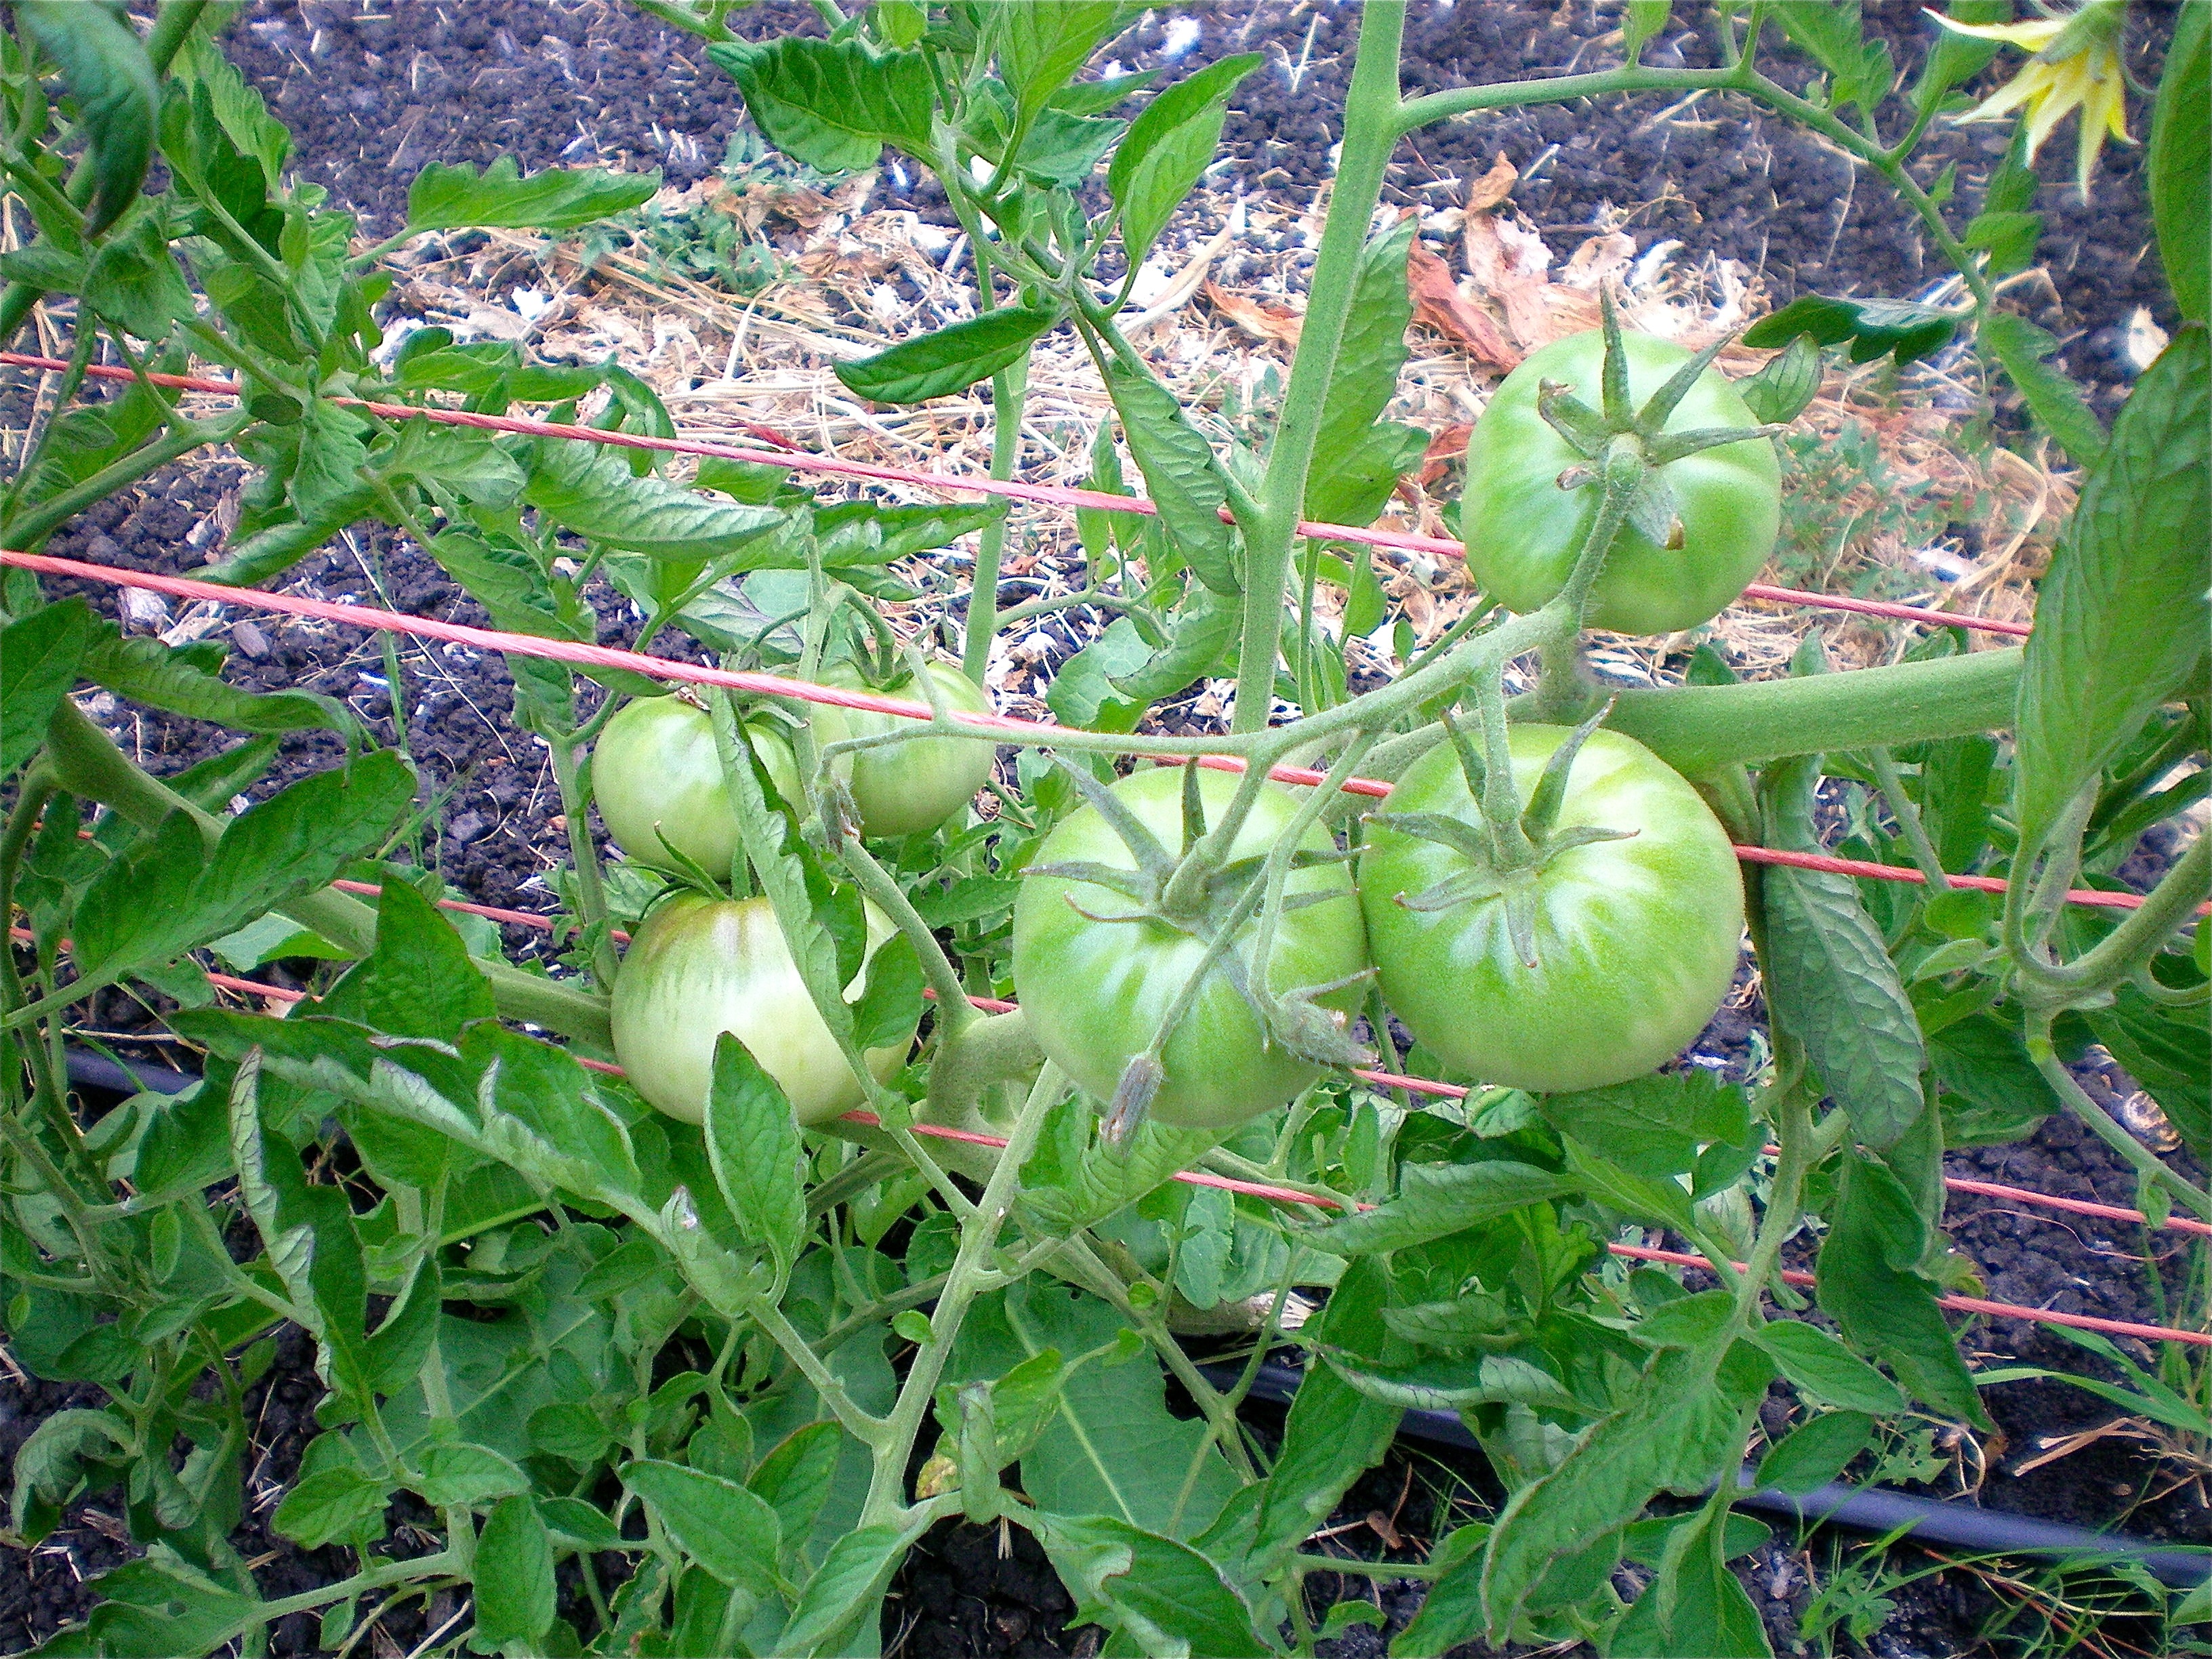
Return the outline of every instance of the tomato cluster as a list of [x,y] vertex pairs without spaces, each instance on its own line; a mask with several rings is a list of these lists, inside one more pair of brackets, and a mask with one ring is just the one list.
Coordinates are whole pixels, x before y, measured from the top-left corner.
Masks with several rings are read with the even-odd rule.
[[[1206,835],[1229,811],[1243,781],[1235,773],[1144,766],[1058,822],[1030,853],[1012,930],[1013,987],[1039,1048],[1088,1096],[1175,1127],[1222,1132],[1292,1100],[1348,1048],[1351,1020],[1388,1013],[1440,1061],[1485,1083],[1552,1092],[1599,1088],[1650,1071],[1694,1040],[1734,981],[1745,911],[1729,839],[1696,790],[1645,749],[1620,733],[1522,724],[1507,736],[1516,800],[1544,799],[1518,826],[1491,826],[1468,772],[1482,769],[1464,745],[1441,742],[1405,770],[1352,854],[1310,813],[1273,905],[1260,903],[1262,867],[1300,822],[1300,795],[1264,784],[1226,848]],[[1594,331],[1541,349],[1501,384],[1471,443],[1462,522],[1471,568],[1510,610],[1536,611],[1560,592],[1603,495],[1588,462],[1612,433],[1656,446],[1684,431],[1705,442],[1650,453],[1647,503],[1610,545],[1583,620],[1598,626],[1652,633],[1700,623],[1735,597],[1772,544],[1779,512],[1775,457],[1739,394],[1714,370],[1698,374],[1664,421],[1602,404],[1603,339]],[[667,1113],[696,1120],[704,1106],[716,1034],[733,1030],[784,1087],[801,1122],[819,1123],[861,1103],[864,1090],[811,1003],[767,902],[686,894],[660,905],[632,942],[613,1000],[616,1049],[641,1093]],[[608,830],[638,861],[677,872],[726,872],[742,841],[708,715],[671,696],[634,702],[608,725],[594,760],[594,788]],[[980,739],[930,737],[844,751],[831,764],[860,834],[873,838],[927,834],[959,811],[989,780],[995,750]],[[1678,346],[1631,335],[1622,341],[1631,407],[1640,409],[1691,357]],[[930,665],[931,687],[902,679],[882,691],[970,712],[989,707],[981,690],[950,665]],[[823,705],[811,714],[818,744],[883,738],[902,724],[888,715]],[[801,795],[791,744],[763,721],[745,733],[775,790],[793,803]],[[836,665],[824,682],[858,689],[856,669]],[[885,1077],[902,1050],[866,1057]],[[889,926],[870,909],[870,954]]]

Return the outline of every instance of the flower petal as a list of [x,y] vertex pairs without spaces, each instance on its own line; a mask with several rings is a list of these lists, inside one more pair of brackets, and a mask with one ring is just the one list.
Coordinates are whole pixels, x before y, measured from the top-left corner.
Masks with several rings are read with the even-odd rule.
[[2010,24],[1977,25],[1960,21],[1924,7],[1924,13],[1945,28],[1957,33],[2014,45],[2030,52],[2040,51],[2064,28],[2063,20],[2039,20]]

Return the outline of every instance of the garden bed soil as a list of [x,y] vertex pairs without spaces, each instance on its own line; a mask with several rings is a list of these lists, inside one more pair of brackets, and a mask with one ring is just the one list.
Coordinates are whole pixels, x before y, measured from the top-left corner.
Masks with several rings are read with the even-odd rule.
[[[296,133],[301,173],[326,183],[379,235],[396,228],[407,180],[422,164],[517,154],[526,167],[582,160],[664,165],[678,182],[710,172],[738,122],[735,90],[688,44],[617,6],[489,0],[450,8],[394,0],[377,9],[262,3],[234,31],[234,53]],[[1649,246],[1671,236],[1760,267],[1776,304],[1806,289],[1900,295],[1932,280],[1915,233],[1878,191],[1849,190],[1841,158],[1793,131],[1722,109],[1530,111],[1421,135],[1401,155],[1395,185],[1410,201],[1430,179],[1479,173],[1501,149],[1525,172],[1558,146],[1516,196],[1540,230],[1570,247],[1603,225]],[[410,744],[438,808],[426,845],[447,879],[477,902],[546,913],[566,840],[542,748],[510,726],[510,682],[499,659],[398,641]],[[1095,1653],[1097,1632],[1066,1627],[1073,1607],[1028,1535],[949,1522],[927,1537],[903,1570],[885,1613],[885,1650],[922,1656]],[[2196,1541],[2212,1532],[2200,1485],[2142,1501],[2165,1481],[2138,1443],[2109,1437],[2023,1475],[2008,1474],[2054,1437],[2110,1421],[2112,1411],[2084,1392],[2032,1382],[1991,1392],[1998,1427],[1976,1496],[1992,1508]],[[1231,49],[1268,53],[1224,137],[1242,177],[1294,199],[1316,189],[1348,62],[1350,9],[1267,3],[1205,10],[1192,61]],[[2156,1323],[2164,1315],[2144,1287],[2141,1231],[1958,1194],[1946,1224],[1997,1299]],[[2094,210],[2045,190],[2065,307],[2039,318],[2073,339],[2072,368],[2118,395],[2127,374],[2117,337],[2135,309],[2164,305],[2138,210],[2133,152],[2109,152]],[[1569,64],[1609,22],[1583,5],[1462,4],[1421,11],[1408,30],[1407,82],[1419,89]],[[342,1576],[337,1552],[303,1553],[265,1528],[307,1437],[319,1389],[305,1338],[289,1333],[255,1400],[247,1522],[234,1541],[271,1596]],[[240,475],[220,461],[173,471],[88,513],[53,538],[52,553],[146,569],[190,570],[207,544],[203,526]],[[294,619],[209,617],[234,651],[229,677],[251,689],[304,688],[344,698],[385,740],[393,737],[380,642]],[[117,1519],[95,1498],[37,1552],[0,1553],[0,1650],[20,1651],[86,1610],[83,1580],[128,1554]],[[1389,1558],[1386,1538],[1432,1539],[1468,1493],[1494,1497],[1478,1460],[1405,1448],[1347,1495],[1328,1547]],[[486,618],[442,574],[369,526],[295,569],[296,590],[380,603],[481,624]],[[1953,1153],[1953,1173],[2128,1206],[2134,1178],[2118,1158],[2063,1115],[2021,1144]],[[2005,1603],[1984,1577],[1960,1568],[1891,1592],[1898,1608],[1867,1645],[1875,1654],[1972,1654]],[[1827,1558],[1781,1534],[1738,1567],[1784,1651]],[[227,741],[212,728],[161,714],[106,712],[110,730],[157,774],[179,771]],[[1388,1629],[1354,1627],[1322,1650],[1365,1659],[1419,1607],[1415,1582],[1318,1579],[1316,1607],[1340,1594],[1379,1599]],[[2080,1371],[2096,1362],[2041,1327],[1982,1322],[1969,1344],[2001,1358]],[[8,1458],[40,1419],[94,1391],[0,1378],[0,1458]],[[92,1030],[140,1031],[149,1015],[123,991],[106,991],[87,1012]],[[1944,132],[1937,157],[1985,168],[1996,153],[1988,129]],[[331,761],[335,738],[289,738],[272,784]],[[738,15],[748,33],[812,24],[810,9],[769,4]],[[315,1621],[300,1616],[272,1633],[273,1654],[315,1652]],[[448,1611],[434,1607],[393,1616],[403,1653]],[[1884,3],[1867,11],[1902,40],[1917,36],[1914,7]],[[2185,1288],[2180,1235],[2158,1235],[2172,1292]],[[1150,67],[1162,37],[1153,20],[1126,56]],[[2132,1086],[2114,1073],[2092,1083],[2117,1102]],[[508,928],[511,950],[542,950],[542,935]],[[1684,35],[1662,47],[1694,62],[1697,41]],[[100,587],[86,597],[112,615],[117,595]],[[195,620],[146,613],[142,630]],[[128,1051],[160,1064],[162,1044]]]

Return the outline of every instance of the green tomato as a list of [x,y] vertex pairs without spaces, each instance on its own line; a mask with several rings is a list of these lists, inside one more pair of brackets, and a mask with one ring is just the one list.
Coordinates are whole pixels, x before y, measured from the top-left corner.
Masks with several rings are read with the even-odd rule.
[[[1377,823],[1370,825],[1358,872],[1362,901],[1383,997],[1419,1043],[1482,1082],[1551,1093],[1607,1086],[1644,1073],[1678,1054],[1702,1031],[1732,986],[1745,919],[1741,875],[1726,832],[1692,786],[1631,738],[1601,729],[1590,735],[1572,765],[1556,825],[1630,831],[1628,838],[1586,843],[1555,854],[1536,872],[1535,967],[1520,961],[1510,940],[1503,899],[1464,902],[1437,911],[1414,911],[1396,901],[1425,892],[1468,866],[1459,851]],[[1443,814],[1474,825],[1482,822],[1451,745],[1441,744],[1410,766],[1385,801],[1386,812]],[[1515,781],[1525,801],[1566,728],[1516,724],[1510,733]]]
[[[856,752],[842,759],[836,770],[850,792],[864,836],[879,838],[932,831],[965,808],[993,775],[998,745],[988,740],[935,736]],[[916,722],[897,716],[817,704],[810,717],[820,744],[912,728]],[[950,708],[966,713],[990,713],[988,696],[952,664],[933,662],[928,671]],[[822,683],[847,689],[875,690],[886,696],[927,702],[927,694],[906,677],[882,687],[869,687],[850,664],[840,664],[822,674]]]
[[[1025,878],[1014,914],[1012,965],[1017,996],[1042,1052],[1096,1102],[1110,1101],[1127,1063],[1146,1049],[1207,949],[1198,938],[1158,921],[1096,921],[1131,908],[1126,896],[1098,884],[1042,875]],[[1173,1127],[1224,1130],[1290,1101],[1318,1075],[1318,1067],[1270,1042],[1249,1005],[1218,965],[1212,969],[1162,1053],[1164,1079],[1149,1110],[1151,1118]],[[1346,866],[1335,863],[1291,872],[1288,893],[1337,896],[1285,910],[1267,983],[1277,993],[1343,980],[1368,965],[1362,925]],[[1091,863],[1133,871],[1137,863],[1113,828],[1088,805],[1055,826],[1036,853],[1036,864]],[[1119,781],[1112,792],[1170,850],[1182,845],[1182,769],[1154,768]],[[1267,785],[1233,843],[1232,858],[1263,856],[1285,832],[1298,805],[1288,790]],[[1209,822],[1225,811],[1239,781],[1237,775],[1209,769],[1198,774]],[[1320,997],[1321,1005],[1350,1013],[1364,994],[1357,984]],[[1301,844],[1318,853],[1333,849],[1328,832],[1316,824]],[[1256,929],[1248,921],[1237,946],[1249,952]]]
[[[1460,520],[1469,568],[1486,592],[1514,612],[1540,610],[1564,586],[1601,504],[1600,483],[1561,489],[1559,474],[1585,461],[1537,411],[1541,382],[1562,382],[1593,410],[1601,404],[1602,333],[1595,331],[1560,339],[1531,355],[1499,385],[1470,437]],[[1707,621],[1737,598],[1773,548],[1779,527],[1780,471],[1771,441],[1759,438],[1703,450],[1667,465],[1660,474],[1671,488],[1680,534],[1663,547],[1626,524],[1618,533],[1596,583],[1586,622],[1591,627],[1644,635],[1684,629]],[[1675,407],[1667,430],[1746,428],[1759,424],[1728,379],[1709,368]],[[1648,335],[1623,335],[1632,403],[1640,407],[1693,354]]]
[[[718,900],[690,891],[670,897],[648,915],[630,942],[612,992],[611,1018],[616,1054],[633,1087],[657,1109],[686,1121],[701,1122],[711,1086],[715,1043],[721,1032],[733,1032],[783,1091],[801,1125],[822,1124],[863,1103],[865,1093],[806,991],[768,899]],[[902,1046],[870,1051],[865,1058],[878,1080],[888,1080],[905,1060]],[[866,954],[870,957],[895,931],[882,914],[868,905]],[[843,992],[848,1004],[860,1000],[866,975],[865,966]]]
[[[619,710],[603,730],[592,752],[592,778],[594,799],[610,836],[632,860],[671,872],[682,867],[668,851],[670,845],[712,875],[726,875],[740,842],[738,822],[728,793],[709,714],[685,699],[672,695],[637,698]],[[804,799],[791,747],[772,727],[757,721],[745,726],[750,742],[787,804]]]

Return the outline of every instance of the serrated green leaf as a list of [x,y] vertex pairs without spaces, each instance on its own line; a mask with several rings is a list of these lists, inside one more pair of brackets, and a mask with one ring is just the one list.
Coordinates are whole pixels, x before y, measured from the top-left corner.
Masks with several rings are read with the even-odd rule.
[[96,620],[82,599],[73,597],[30,612],[0,629],[0,778],[10,775],[44,744],[49,718],[76,681],[78,664],[96,631]]
[[119,218],[137,197],[151,161],[161,95],[143,41],[117,11],[59,0],[24,0],[14,9],[20,27],[58,68],[88,143],[95,186],[84,226],[84,235],[95,238]]
[[[1959,314],[1908,301],[1814,295],[1805,295],[1754,325],[1744,334],[1743,343],[1755,349],[1780,348],[1805,335],[1821,346],[1850,343],[1851,361],[1863,363],[1889,354],[1901,366],[1929,356],[1948,343],[1957,331]],[[1791,8],[1790,15],[1816,11],[1820,8]]]
[[1255,1659],[1279,1650],[1255,1628],[1251,1611],[1212,1561],[1190,1547],[1106,1516],[1071,1516],[1039,1513],[1031,1525],[1065,1583],[1079,1593],[1078,1619],[1099,1620],[1121,1631],[1147,1654],[1188,1656],[1192,1659]]
[[293,1486],[278,1505],[271,1522],[275,1529],[305,1548],[313,1549],[350,1538],[365,1528],[380,1526],[393,1489],[354,1465],[341,1464],[307,1474]]
[[[1849,1113],[1857,1139],[1877,1150],[1895,1145],[1927,1108],[1920,1075],[1928,1064],[1917,1018],[1879,931],[1867,915],[1855,881],[1847,876],[1773,865],[1760,871],[1767,916],[1766,951],[1761,963],[1770,1005],[1776,1020],[1799,1038],[1825,1090]],[[1762,793],[1770,802],[1770,835],[1778,844],[1809,847],[1811,800],[1820,769],[1808,757],[1772,764],[1761,780]]]
[[2184,318],[2206,321],[2212,278],[2212,213],[2203,180],[2212,174],[2212,125],[2208,125],[2208,102],[2212,102],[2212,21],[2203,7],[2185,5],[2178,15],[2153,112],[2147,167],[2148,194],[2161,257],[2178,310]]
[[1118,0],[1006,0],[998,39],[998,59],[1005,82],[1015,95],[1022,118],[1034,118],[1084,64],[1123,10]]
[[478,1535],[473,1565],[475,1642],[495,1650],[515,1644],[536,1650],[551,1626],[556,1612],[553,1544],[544,1520],[530,1498],[516,1494],[500,1501]]
[[839,1537],[805,1585],[778,1641],[777,1652],[799,1659],[826,1652],[846,1651],[834,1644],[863,1619],[875,1617],[884,1589],[903,1553],[927,1524],[926,1517],[902,1528],[886,1523],[860,1528]]
[[1875,1425],[1875,1419],[1859,1411],[1840,1410],[1814,1416],[1768,1449],[1759,1464],[1755,1486],[1801,1496],[1839,1476],[1844,1468],[1870,1443]]
[[358,739],[360,726],[351,710],[336,698],[305,691],[249,692],[195,666],[186,657],[152,638],[117,636],[110,633],[88,645],[80,664],[81,675],[133,702],[246,732],[266,733],[317,729],[331,730],[351,741]]
[[746,1486],[774,1510],[783,1538],[791,1547],[808,1538],[831,1492],[844,1442],[843,1431],[836,1422],[822,1421],[799,1427],[769,1451],[745,1481]]
[[450,1504],[480,1505],[510,1494],[528,1492],[530,1479],[514,1462],[489,1448],[469,1443],[434,1444],[422,1451],[415,1488],[428,1503],[442,1507]]
[[2037,853],[2070,799],[2089,783],[2163,701],[2184,690],[2203,663],[2212,619],[2206,596],[2212,585],[2212,346],[2202,325],[2185,328],[2137,383],[2061,538],[2039,596],[2036,628],[2026,647],[2018,695],[2015,795],[2022,859]]
[[1153,378],[1113,360],[1106,366],[1105,379],[1128,446],[1158,507],[1159,522],[1174,550],[1210,589],[1227,596],[1241,592],[1231,527],[1219,515],[1227,501],[1226,481],[1210,444],[1189,421],[1178,400]]
[[1820,349],[1809,335],[1800,335],[1755,373],[1734,383],[1756,420],[1767,423],[1793,422],[1817,394],[1821,375]]
[[1821,1309],[1833,1317],[1848,1341],[1887,1363],[1913,1395],[1940,1411],[1984,1426],[1987,1420],[1930,1284],[1917,1271],[1927,1242],[1924,1225],[1905,1186],[1886,1168],[1846,1152],[1835,1214],[1816,1263],[1817,1294]]
[[880,403],[913,404],[958,392],[1026,357],[1032,343],[1059,319],[1056,309],[1001,307],[901,343],[871,357],[834,366],[839,381],[858,395]]
[[1896,1386],[1831,1335],[1800,1320],[1775,1320],[1753,1329],[1748,1338],[1765,1352],[1791,1383],[1824,1404],[1854,1412],[1885,1415],[1903,1410],[1907,1402]]
[[563,526],[593,541],[661,559],[700,562],[724,559],[783,523],[785,515],[776,509],[713,500],[654,477],[635,477],[618,452],[604,445],[549,440],[540,443],[522,499]]
[[501,154],[480,173],[471,164],[428,164],[410,185],[406,229],[410,234],[463,228],[571,230],[642,204],[659,190],[662,178],[659,168],[642,175],[619,175],[598,167],[548,168],[524,178],[514,155]]
[[838,42],[787,35],[765,46],[730,40],[708,46],[707,55],[737,81],[752,119],[777,149],[824,172],[853,172],[875,166],[886,143],[926,162],[933,159],[930,141],[933,87],[925,59],[918,51],[882,52],[855,39]]
[[1108,187],[1121,210],[1121,230],[1130,270],[1141,264],[1165,224],[1214,157],[1229,99],[1241,82],[1261,61],[1261,53],[1246,53],[1223,58],[1192,74],[1153,98],[1133,121],[1109,169]]
[[1553,1469],[1515,1492],[1500,1517],[1481,1571],[1481,1595],[1489,1629],[1503,1633],[1553,1562],[1580,1552],[1636,1517],[1655,1493],[1663,1490],[1694,1495],[1739,1454],[1744,1408],[1762,1396],[1770,1371],[1710,1344],[1696,1350],[1666,1349],[1658,1354],[1615,1413],[1586,1432]]
[[795,1117],[782,1091],[732,1032],[722,1032],[718,1039],[703,1127],[713,1170],[723,1197],[744,1237],[766,1249],[777,1264],[777,1283],[785,1281],[804,1244],[808,1229],[803,1181],[804,1152]]
[[2080,465],[2094,466],[2100,458],[2106,444],[2106,432],[2076,384],[2061,370],[2044,362],[2058,348],[2057,339],[2014,313],[1997,312],[1988,316],[1982,326],[1982,339],[2026,400],[2039,422]]
[[624,1464],[619,1473],[624,1483],[652,1505],[667,1532],[690,1557],[723,1583],[763,1595],[773,1593],[780,1534],[775,1511],[764,1500],[741,1485],[686,1467],[649,1458]]
[[1612,1632],[1609,1652],[1657,1659],[1770,1659],[1772,1651],[1760,1615],[1741,1581],[1727,1568],[1712,1546],[1714,1526],[1725,1526],[1731,1518],[1725,1511],[1708,1511],[1672,1530],[1655,1580],[1644,1589]]
[[1679,1073],[1654,1074],[1603,1089],[1545,1097],[1537,1100],[1537,1109],[1556,1130],[1583,1142],[1630,1173],[1655,1178],[1688,1172],[1695,1166],[1699,1146],[1711,1143],[1737,1144],[1749,1135],[1750,1118],[1744,1091],[1699,1069]]
[[1406,1249],[1448,1236],[1532,1204],[1568,1195],[1577,1190],[1575,1182],[1534,1166],[1505,1161],[1487,1161],[1477,1164],[1408,1164],[1401,1170],[1400,1194],[1372,1210],[1338,1221],[1302,1237],[1302,1242],[1313,1248],[1346,1256]]

